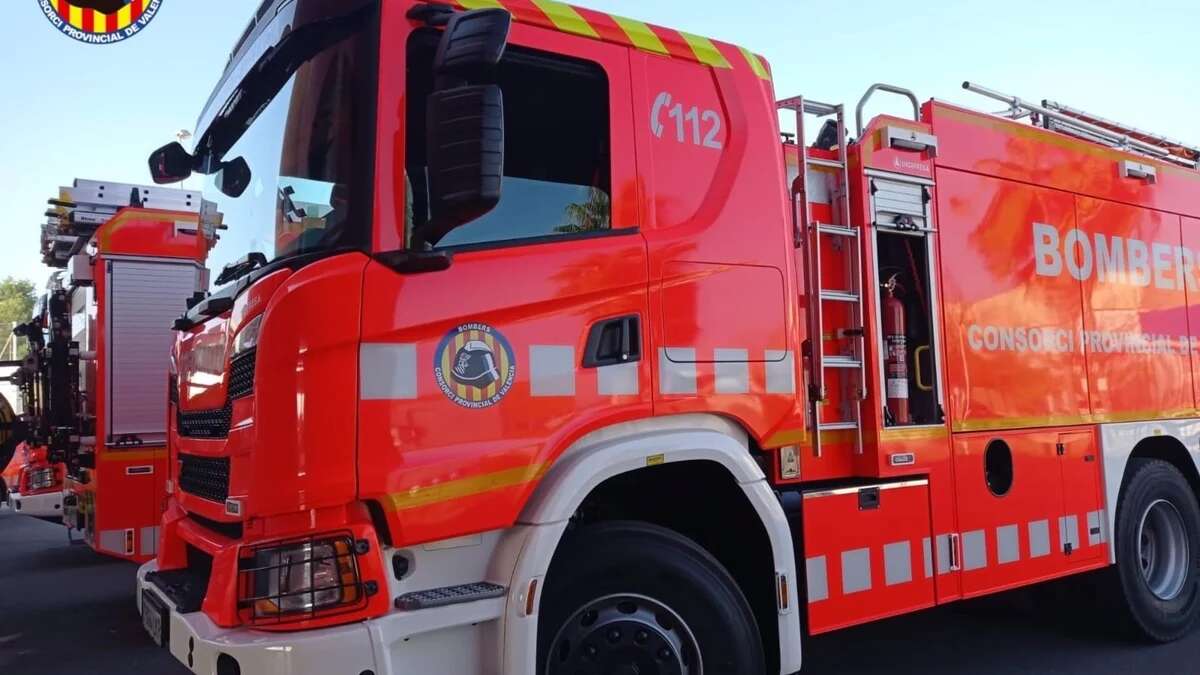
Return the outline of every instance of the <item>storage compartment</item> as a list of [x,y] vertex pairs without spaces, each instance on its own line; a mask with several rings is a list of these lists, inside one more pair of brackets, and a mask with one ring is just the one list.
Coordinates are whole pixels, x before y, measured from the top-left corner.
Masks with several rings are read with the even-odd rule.
[[936,327],[933,235],[935,231],[931,212],[932,184],[875,177],[870,180],[877,286],[878,329],[877,348],[883,362],[879,389],[884,393],[883,409],[886,427],[939,425],[944,423],[938,377],[940,352]]
[[931,526],[928,480],[922,479],[805,490],[800,496],[798,513],[791,514],[793,534],[800,543],[808,611],[808,633],[814,635],[935,605],[934,570],[949,573],[949,560],[936,564]]

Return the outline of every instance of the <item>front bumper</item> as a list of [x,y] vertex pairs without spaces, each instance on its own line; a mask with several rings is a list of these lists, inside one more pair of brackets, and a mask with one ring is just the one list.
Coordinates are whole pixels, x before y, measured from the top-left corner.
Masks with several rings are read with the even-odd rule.
[[[358,675],[364,672],[384,672],[377,669],[369,629],[363,624],[292,633],[273,633],[243,629],[227,629],[216,626],[203,612],[180,614],[172,603],[146,579],[147,573],[157,570],[157,563],[153,561],[139,568],[137,579],[137,606],[141,612],[143,593],[152,593],[169,611],[168,647],[172,655],[194,673],[201,675],[234,672],[250,675]],[[231,669],[230,659],[237,663],[237,670]],[[223,661],[222,669],[218,671],[218,661]]]
[[26,515],[42,518],[60,518],[63,514],[63,498],[64,494],[62,490],[48,493],[27,496],[16,493],[10,494],[10,502],[14,511]]

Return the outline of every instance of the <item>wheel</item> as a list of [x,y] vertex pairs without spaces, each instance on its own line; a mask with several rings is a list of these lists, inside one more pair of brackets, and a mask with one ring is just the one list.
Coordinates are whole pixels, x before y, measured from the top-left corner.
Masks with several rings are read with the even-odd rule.
[[1189,483],[1174,466],[1161,460],[1135,459],[1130,462],[1116,517],[1117,574],[1125,608],[1134,628],[1146,637],[1156,642],[1169,642],[1183,637],[1195,624],[1200,612],[1200,509]]
[[664,528],[640,522],[608,522],[580,529],[566,537],[547,575],[539,625],[538,674],[552,675],[761,675],[765,669],[758,627],[745,598],[725,568],[706,551],[687,538]]

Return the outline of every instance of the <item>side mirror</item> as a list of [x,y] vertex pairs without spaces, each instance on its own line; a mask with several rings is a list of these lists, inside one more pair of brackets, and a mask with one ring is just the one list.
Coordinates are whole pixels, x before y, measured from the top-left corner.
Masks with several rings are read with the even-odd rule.
[[154,151],[149,158],[149,168],[153,181],[157,184],[165,184],[181,182],[192,175],[195,164],[195,158],[178,142],[173,142]]
[[224,194],[235,199],[240,197],[245,191],[251,182],[252,172],[244,157],[239,157],[234,160],[222,163],[214,179],[216,187]]
[[503,95],[501,89],[495,85],[461,87],[432,93],[428,100],[427,116],[428,122],[427,134],[428,174],[431,220],[420,236],[428,243],[435,244],[452,230],[489,212],[499,203],[504,169],[504,147],[505,137]]
[[[453,79],[464,82],[495,67],[503,56],[511,30],[512,16],[506,9],[493,8],[456,13],[450,18],[436,52],[433,64],[434,72],[440,80]],[[443,82],[436,87],[440,89],[459,84],[447,84]]]

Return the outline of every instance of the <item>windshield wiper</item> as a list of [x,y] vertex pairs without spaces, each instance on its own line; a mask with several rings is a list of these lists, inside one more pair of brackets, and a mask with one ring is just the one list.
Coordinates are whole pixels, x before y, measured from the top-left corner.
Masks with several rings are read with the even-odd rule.
[[251,252],[242,258],[224,266],[220,274],[215,281],[215,285],[221,286],[241,278],[257,269],[264,267],[269,263],[264,253],[258,252]]

